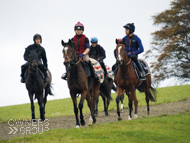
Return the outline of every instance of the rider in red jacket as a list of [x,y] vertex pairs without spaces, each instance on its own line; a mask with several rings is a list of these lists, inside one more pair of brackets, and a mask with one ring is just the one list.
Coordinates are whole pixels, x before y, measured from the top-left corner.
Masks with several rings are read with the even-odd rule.
[[[70,40],[74,41],[76,46],[75,45],[75,50],[76,52],[79,57],[80,58],[84,57],[85,61],[88,65],[90,69],[91,72],[90,74],[89,70],[85,68],[86,74],[87,72],[87,77],[91,77],[90,76],[92,72],[93,75],[94,75],[95,79],[98,79],[97,75],[93,73],[94,73],[94,68],[92,66],[91,61],[90,63],[88,52],[89,54],[90,48],[89,40],[83,33],[84,29],[84,25],[82,23],[78,22],[74,27],[74,29],[76,33],[76,35]],[[62,79],[66,80],[67,77],[68,69],[66,69],[66,73],[62,75]]]

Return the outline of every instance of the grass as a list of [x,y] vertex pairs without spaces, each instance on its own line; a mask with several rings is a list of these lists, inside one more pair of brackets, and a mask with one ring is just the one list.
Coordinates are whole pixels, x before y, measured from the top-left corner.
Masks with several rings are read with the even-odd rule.
[[181,142],[185,143],[190,142],[190,111],[176,115],[169,116],[165,115],[157,117],[142,118],[142,119],[127,121],[113,122],[105,124],[97,124],[83,128],[77,129],[55,129],[47,131],[42,134],[38,134],[15,138],[10,140],[1,140],[2,143],[7,142],[27,142],[31,143],[40,142],[55,142],[76,143],[74,142],[81,143],[95,143],[100,142],[109,143],[122,142],[120,143],[137,142],[145,143],[150,142],[154,143],[157,142],[162,143]]
[[[150,105],[154,105],[163,103],[167,103],[181,100],[185,100],[190,99],[190,85],[183,85],[179,86],[176,86],[163,88],[159,88],[157,89],[158,93],[157,98],[157,102],[153,103],[154,102],[150,103]],[[30,103],[26,104],[10,106],[0,107],[0,123],[5,122],[6,122],[11,119],[27,119],[27,120],[31,119],[31,116]],[[68,99],[64,99],[48,101],[46,105],[46,117],[56,117],[63,116],[74,115],[73,106],[73,104],[71,98],[66,98]],[[139,106],[144,106],[146,105],[145,98],[145,94],[143,93],[139,93],[137,90],[137,98],[139,102],[138,103]],[[116,99],[116,92],[112,94],[113,101],[111,101],[109,108],[109,110],[115,110],[116,108],[115,97]],[[37,103],[35,103],[35,110],[36,118],[40,118],[39,111],[39,107]],[[86,99],[84,103],[83,113],[89,113],[89,107],[88,109]],[[101,99],[98,106],[99,107],[99,111],[103,111],[103,103]],[[127,107],[128,103],[128,99],[126,95],[124,101],[124,106]],[[79,98],[78,98],[78,104],[79,102]]]

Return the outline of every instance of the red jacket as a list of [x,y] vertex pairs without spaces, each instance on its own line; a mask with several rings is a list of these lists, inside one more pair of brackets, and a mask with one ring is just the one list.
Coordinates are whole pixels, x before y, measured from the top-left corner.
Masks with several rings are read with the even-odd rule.
[[81,36],[75,35],[73,39],[76,45],[75,48],[76,53],[79,55],[83,53],[86,49],[85,36],[86,38],[86,36],[82,34]]

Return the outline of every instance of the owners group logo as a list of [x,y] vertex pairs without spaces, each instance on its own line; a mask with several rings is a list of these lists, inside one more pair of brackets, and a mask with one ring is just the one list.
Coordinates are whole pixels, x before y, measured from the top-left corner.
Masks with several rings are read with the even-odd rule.
[[49,129],[48,125],[49,127],[48,119],[46,119],[43,121],[40,120],[42,119],[36,119],[34,123],[34,121],[30,122],[32,121],[28,121],[25,119],[16,119],[18,120],[14,119],[10,119],[8,122],[9,127],[10,131],[8,134],[35,134],[40,133],[41,135],[44,131],[48,131]]

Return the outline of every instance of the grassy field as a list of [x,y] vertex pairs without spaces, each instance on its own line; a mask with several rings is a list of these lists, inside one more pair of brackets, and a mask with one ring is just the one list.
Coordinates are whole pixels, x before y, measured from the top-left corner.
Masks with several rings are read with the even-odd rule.
[[[157,102],[155,103],[150,103],[150,105],[172,102],[182,100],[190,99],[190,85],[182,85],[180,86],[176,86],[163,88],[159,88],[157,89],[158,93],[157,98]],[[27,119],[27,120],[31,119],[31,116],[30,103],[28,104],[16,105],[12,106],[0,107],[0,123],[5,122],[11,119]],[[54,117],[63,116],[74,115],[73,108],[73,104],[71,98],[67,98],[67,99],[48,101],[46,105],[46,117]],[[146,105],[144,93],[140,94],[142,93],[137,92],[137,98],[139,102],[139,106],[143,106]],[[109,109],[110,110],[114,110],[116,109],[116,105],[115,101],[116,95],[115,93],[112,94],[113,100],[110,104]],[[36,118],[39,118],[39,107],[37,103],[35,103],[35,108]],[[86,101],[84,103],[83,113],[88,113],[89,111]],[[99,105],[99,111],[103,111],[103,104],[102,100],[100,100]],[[127,107],[128,103],[128,99],[125,95],[124,106]],[[78,104],[79,102],[79,98],[78,98]]]
[[186,143],[190,142],[190,113],[189,111],[176,115],[169,116],[165,115],[157,117],[151,117],[147,118],[145,117],[141,119],[136,120],[126,121],[115,122],[104,124],[97,124],[83,128],[77,129],[56,129],[50,130],[41,134],[39,134],[16,138],[9,140],[5,140],[0,142],[27,142],[34,143],[39,142],[37,143],[44,142],[55,142],[76,143],[74,142],[81,143],[97,143],[101,142],[108,143],[112,143],[118,142],[125,143],[132,142],[145,143],[149,142],[156,143],[154,142],[165,143],[169,143],[173,142]]

